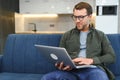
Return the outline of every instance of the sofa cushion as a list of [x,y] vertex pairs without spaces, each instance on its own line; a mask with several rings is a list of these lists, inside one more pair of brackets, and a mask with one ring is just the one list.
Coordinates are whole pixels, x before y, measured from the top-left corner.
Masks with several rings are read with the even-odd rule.
[[112,46],[114,50],[116,55],[116,59],[115,63],[109,65],[108,67],[116,76],[119,75],[120,75],[120,61],[119,63],[120,59],[120,34],[107,34],[108,39],[109,39]]
[[116,76],[115,80],[120,80],[120,76]]
[[0,73],[0,80],[40,80],[43,75],[44,74],[34,74],[20,73]]
[[45,73],[50,72],[54,70],[56,70],[55,66],[47,61],[40,53],[40,51],[33,45],[38,44],[54,46],[59,46],[60,38],[61,40],[61,34],[41,34],[43,35],[37,34],[12,34],[8,36],[6,45],[3,59],[3,64],[2,68],[3,72],[11,72],[28,73]]

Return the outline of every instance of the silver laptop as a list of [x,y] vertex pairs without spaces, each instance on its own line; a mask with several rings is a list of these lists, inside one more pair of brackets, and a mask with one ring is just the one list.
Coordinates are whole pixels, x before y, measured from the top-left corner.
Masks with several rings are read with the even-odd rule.
[[48,61],[52,62],[54,64],[57,62],[64,62],[65,67],[67,65],[69,65],[73,68],[85,68],[89,67],[94,68],[97,66],[91,65],[79,65],[79,66],[74,64],[74,63],[71,58],[67,52],[65,48],[57,47],[50,46],[40,45],[35,44],[36,47],[40,50],[42,55],[45,56],[46,59],[48,59]]

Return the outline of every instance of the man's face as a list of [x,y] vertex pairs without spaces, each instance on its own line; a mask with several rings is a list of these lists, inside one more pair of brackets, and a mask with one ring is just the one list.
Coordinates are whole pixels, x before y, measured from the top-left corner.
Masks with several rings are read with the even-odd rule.
[[78,30],[84,31],[88,31],[89,29],[89,23],[91,16],[92,15],[87,15],[87,10],[85,9],[77,10],[75,9],[73,13],[73,18],[77,27]]

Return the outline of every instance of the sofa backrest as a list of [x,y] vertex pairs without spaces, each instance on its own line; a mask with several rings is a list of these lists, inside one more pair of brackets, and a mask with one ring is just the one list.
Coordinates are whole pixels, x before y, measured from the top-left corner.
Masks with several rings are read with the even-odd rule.
[[43,57],[40,53],[40,51],[33,45],[38,44],[52,46],[59,46],[59,44],[61,37],[62,34],[13,34],[9,35],[7,39],[5,48],[4,52],[3,63],[2,70],[5,72],[12,72],[29,73],[46,73],[52,71],[56,69],[53,64],[50,63],[44,58]]
[[120,34],[107,34],[108,39],[109,39],[112,46],[114,50],[116,55],[116,59],[115,63],[108,65],[108,67],[116,76],[119,75],[120,75],[120,61],[119,63],[120,59]]
[[[2,61],[3,65],[2,70],[8,72],[14,72],[35,73],[46,73],[51,71],[56,70],[56,69],[53,64],[49,63],[49,61],[48,61],[41,55],[39,50],[35,47],[34,48],[34,44],[48,45],[51,46],[59,46],[59,44],[62,34],[10,34],[7,39],[5,48],[4,52],[3,63]],[[108,39],[109,39],[112,46],[115,52],[116,56],[116,62],[108,66],[109,69],[116,75],[120,75],[120,44],[120,34],[107,34]]]

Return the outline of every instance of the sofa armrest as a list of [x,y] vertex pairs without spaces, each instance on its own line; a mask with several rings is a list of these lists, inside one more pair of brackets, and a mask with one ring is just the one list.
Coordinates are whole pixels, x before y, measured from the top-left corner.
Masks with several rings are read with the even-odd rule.
[[3,55],[0,55],[0,71],[1,73],[2,61]]

